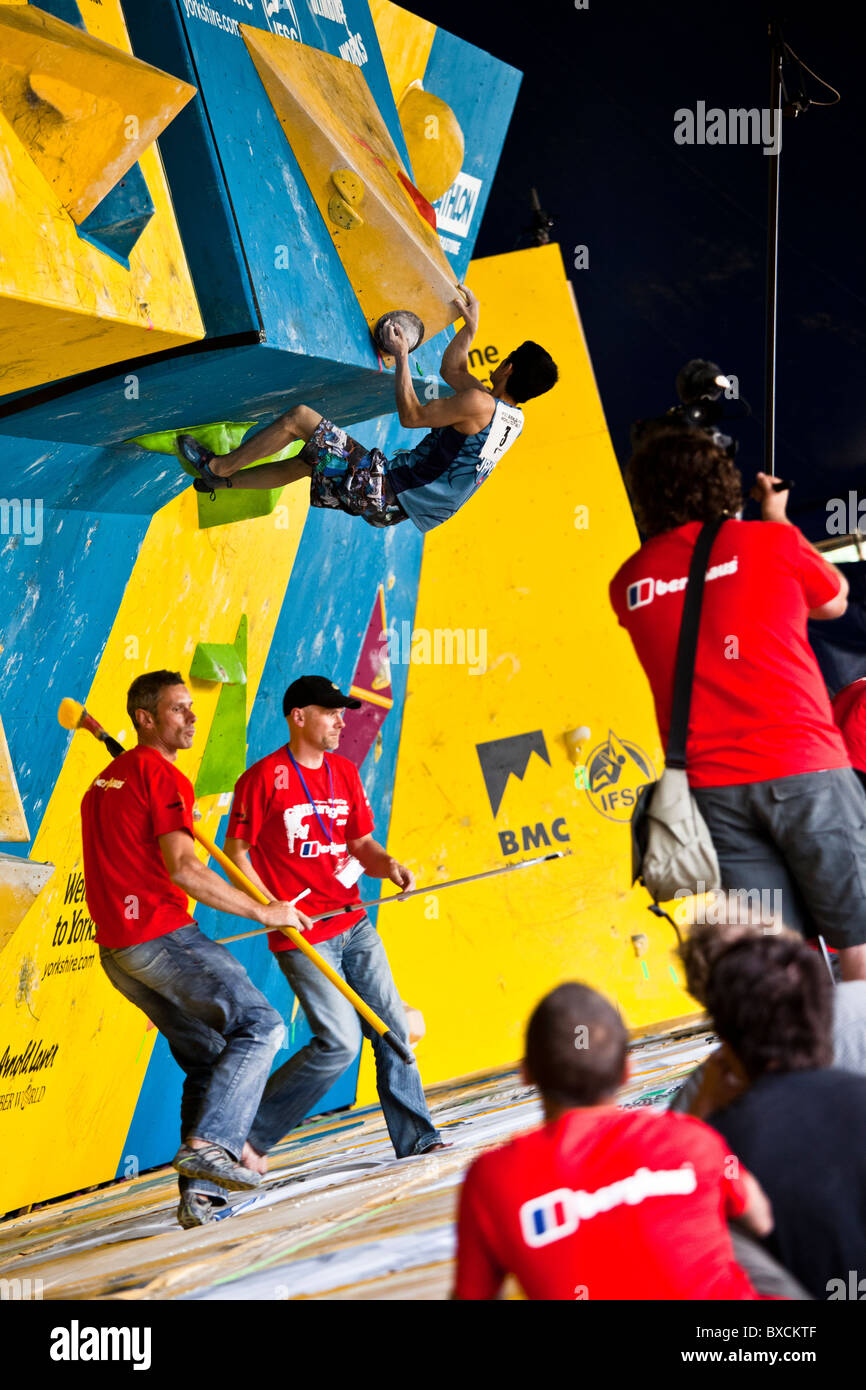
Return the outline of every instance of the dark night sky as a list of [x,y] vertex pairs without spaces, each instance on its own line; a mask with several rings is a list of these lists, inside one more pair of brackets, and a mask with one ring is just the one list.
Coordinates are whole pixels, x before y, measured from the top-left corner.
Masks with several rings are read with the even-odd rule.
[[[569,0],[544,0],[516,9],[446,0],[416,0],[408,7],[519,68],[525,75],[475,252],[478,257],[513,250],[529,220],[529,189],[536,185],[569,268],[578,243],[589,247],[589,268],[571,274],[619,462],[628,459],[628,427],[634,417],[659,413],[675,401],[675,372],[692,356],[708,357],[735,375],[756,416],[733,431],[740,441],[738,461],[749,483],[762,461],[765,283],[768,163],[760,146],[678,146],[674,140],[674,111],[682,107],[768,107],[770,66],[765,7],[757,0],[713,7],[631,0],[589,0],[589,10],[577,12]],[[771,11],[782,20],[784,37],[804,62],[841,92],[842,102],[784,122],[781,179],[777,396],[777,472],[796,481],[789,512],[814,540],[825,536],[825,499],[866,484],[866,257],[864,253],[864,48],[853,9],[831,2]],[[832,101],[832,95],[806,74],[807,93],[819,101]]]

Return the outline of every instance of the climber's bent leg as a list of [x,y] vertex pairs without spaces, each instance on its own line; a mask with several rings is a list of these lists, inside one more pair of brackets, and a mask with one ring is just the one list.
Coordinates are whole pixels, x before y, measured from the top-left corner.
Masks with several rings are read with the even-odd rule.
[[234,479],[232,485],[235,490],[258,490],[278,488],[301,479],[310,477],[313,466],[298,456],[281,461],[275,461],[246,469]]
[[[305,405],[300,405],[291,409],[226,455],[214,456],[209,465],[211,472],[218,477],[232,477],[238,470],[281,451],[289,444],[300,439],[309,440],[322,420],[322,415]],[[300,477],[309,474],[309,467],[288,476],[282,476],[275,481],[253,481],[243,480],[243,487],[257,488],[279,486],[283,482],[295,481]],[[264,465],[268,468],[276,467],[282,469],[297,462],[294,458],[275,465]]]

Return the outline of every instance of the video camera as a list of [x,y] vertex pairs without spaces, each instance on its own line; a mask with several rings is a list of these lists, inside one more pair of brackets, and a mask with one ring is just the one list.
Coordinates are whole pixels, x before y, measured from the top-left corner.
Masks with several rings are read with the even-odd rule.
[[725,412],[725,401],[721,399],[724,391],[733,390],[733,384],[721,371],[717,364],[700,359],[692,359],[680,370],[676,379],[676,390],[681,404],[671,407],[663,416],[637,420],[631,427],[630,436],[632,448],[636,448],[651,434],[662,429],[678,429],[697,430],[709,435],[713,442],[733,459],[738,449],[738,442],[717,427]]

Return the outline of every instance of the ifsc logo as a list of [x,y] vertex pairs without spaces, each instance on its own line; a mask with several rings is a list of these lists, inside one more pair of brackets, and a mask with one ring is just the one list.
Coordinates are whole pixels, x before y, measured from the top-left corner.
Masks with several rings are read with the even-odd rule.
[[607,740],[593,749],[587,760],[587,779],[586,794],[594,809],[607,818],[621,822],[629,822],[639,793],[643,787],[656,780],[656,773],[651,761],[641,748],[630,740],[619,737],[611,729]]
[[301,31],[293,0],[261,0],[262,7],[266,23],[270,31],[301,42]]

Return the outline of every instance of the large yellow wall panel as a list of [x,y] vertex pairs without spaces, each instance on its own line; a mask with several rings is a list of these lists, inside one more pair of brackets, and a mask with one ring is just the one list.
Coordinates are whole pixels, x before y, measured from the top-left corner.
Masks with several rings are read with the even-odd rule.
[[[53,96],[71,119],[54,121],[58,133],[48,145],[49,162],[34,163],[37,140],[23,123],[14,101],[0,103],[0,361],[4,393],[24,389],[143,354],[149,354],[204,337],[204,330],[154,135],[190,99],[194,89],[128,57],[129,47],[118,0],[104,0],[100,8],[101,38],[116,45],[120,77],[112,89],[112,110],[117,120],[98,120],[98,128],[107,132],[103,142],[90,129],[90,120],[75,121],[73,107],[86,87],[85,78],[75,98],[78,49],[70,45],[62,75],[51,73]],[[79,237],[76,224],[96,195],[108,191],[137,158],[155,210],[129,254],[129,267]],[[0,7],[0,42],[21,32],[14,26],[30,20],[25,7]],[[63,24],[78,44],[88,42],[87,34]],[[95,6],[81,0],[85,21],[90,25]],[[14,71],[8,56],[0,67],[4,80]],[[87,134],[80,148],[70,135],[77,129]],[[93,170],[98,166],[105,174],[100,184]],[[124,150],[116,148],[119,133]],[[137,130],[137,140],[125,138]]]
[[[648,894],[630,886],[629,815],[635,787],[661,768],[662,759],[648,686],[607,601],[608,580],[639,543],[558,248],[551,246],[473,262],[468,281],[483,306],[475,348],[485,355],[481,376],[527,337],[544,344],[561,367],[556,390],[526,405],[524,434],[472,500],[452,520],[426,537],[388,846],[434,893],[380,910],[379,925],[402,997],[423,1011],[428,1031],[416,1054],[427,1084],[518,1059],[527,1015],[541,994],[565,979],[582,979],[614,998],[631,1027],[646,1027],[694,1012],[673,960],[674,931],[647,911]],[[521,736],[524,745],[509,745],[513,767],[495,813],[476,746]],[[570,850],[569,857],[436,895],[435,883],[558,850]],[[569,735],[582,727],[591,732],[579,742],[581,775],[569,756]],[[374,1094],[369,1057],[362,1068],[361,1098]],[[456,663],[461,633],[467,660]]]
[[[53,862],[57,869],[0,955],[0,1146],[15,1159],[0,1166],[0,1212],[114,1177],[156,1035],[143,1015],[112,988],[100,968],[84,897],[79,810],[82,794],[107,761],[105,749],[84,733],[74,736],[33,847],[34,858]],[[242,614],[248,617],[247,709],[254,702],[308,509],[302,490],[289,489],[277,514],[206,531],[199,530],[195,493],[190,488],[155,515],[137,558],[90,690],[56,692],[79,698],[127,748],[135,743],[125,710],[126,689],[142,671],[165,668],[187,672],[198,642],[233,643]],[[178,765],[194,782],[211,728],[221,685],[190,680],[198,722],[194,748],[178,757]],[[223,809],[217,796],[199,799],[204,832],[215,837]]]

